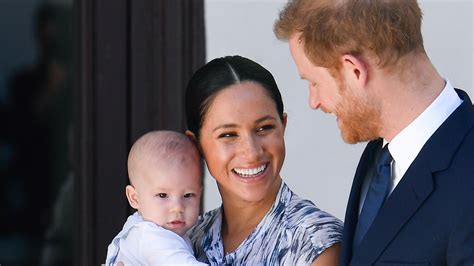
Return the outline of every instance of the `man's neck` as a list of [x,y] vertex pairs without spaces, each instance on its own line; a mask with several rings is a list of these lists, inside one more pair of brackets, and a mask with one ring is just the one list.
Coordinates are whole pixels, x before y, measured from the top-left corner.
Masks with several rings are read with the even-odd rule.
[[412,56],[405,64],[405,70],[398,73],[387,74],[380,77],[380,92],[379,96],[382,103],[382,127],[380,136],[390,142],[393,138],[413,121],[439,96],[445,86],[445,82],[433,66],[427,57],[423,55]]

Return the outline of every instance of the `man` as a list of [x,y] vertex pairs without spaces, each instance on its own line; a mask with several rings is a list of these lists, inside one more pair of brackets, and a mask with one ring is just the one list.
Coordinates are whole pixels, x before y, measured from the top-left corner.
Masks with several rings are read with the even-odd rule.
[[309,82],[311,108],[334,114],[344,140],[348,143],[369,142],[360,160],[353,183],[346,212],[342,249],[341,265],[474,265],[474,111],[471,101],[465,92],[453,88],[449,81],[440,76],[426,55],[421,34],[421,11],[416,0],[291,0],[281,12],[274,29],[276,36],[280,39],[289,41],[290,50],[301,77]]

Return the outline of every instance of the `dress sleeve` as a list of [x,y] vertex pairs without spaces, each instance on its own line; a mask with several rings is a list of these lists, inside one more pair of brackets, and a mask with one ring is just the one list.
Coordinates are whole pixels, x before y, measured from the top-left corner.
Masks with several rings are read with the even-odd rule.
[[331,216],[319,219],[317,223],[312,224],[305,226],[300,226],[295,233],[295,241],[301,244],[299,246],[296,250],[298,254],[296,257],[297,258],[296,265],[309,265],[315,261],[318,256],[328,248],[342,240],[342,222]]
[[144,258],[143,262],[147,265],[207,265],[198,261],[197,261],[193,254],[191,249],[181,237],[173,232],[167,230],[157,226],[147,225],[141,233],[139,248],[140,257]]

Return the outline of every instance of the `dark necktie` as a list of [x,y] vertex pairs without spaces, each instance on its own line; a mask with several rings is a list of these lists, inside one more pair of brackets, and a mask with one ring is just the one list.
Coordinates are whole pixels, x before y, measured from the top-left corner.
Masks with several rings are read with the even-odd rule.
[[384,202],[390,188],[391,166],[392,157],[388,149],[388,143],[381,151],[378,157],[374,174],[369,187],[358,221],[354,237],[353,247],[356,249],[367,232]]

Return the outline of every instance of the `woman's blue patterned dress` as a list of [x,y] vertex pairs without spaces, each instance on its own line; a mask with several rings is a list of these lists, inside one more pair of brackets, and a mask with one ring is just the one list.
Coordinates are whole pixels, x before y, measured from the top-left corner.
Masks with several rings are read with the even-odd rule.
[[214,265],[310,265],[317,257],[323,251],[334,244],[341,241],[343,225],[341,221],[316,207],[311,201],[302,199],[291,191],[286,184],[282,182],[274,204],[255,229],[241,244],[237,249],[230,253],[224,254],[223,242],[221,236],[222,208],[218,208],[208,212],[199,218],[198,222],[190,231],[190,236],[197,260]]

